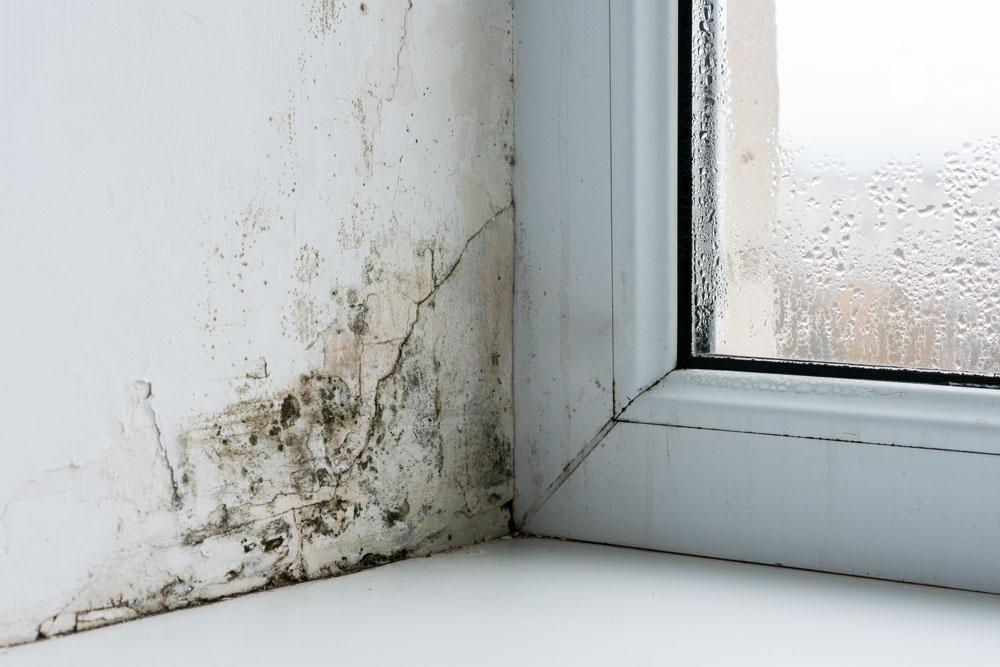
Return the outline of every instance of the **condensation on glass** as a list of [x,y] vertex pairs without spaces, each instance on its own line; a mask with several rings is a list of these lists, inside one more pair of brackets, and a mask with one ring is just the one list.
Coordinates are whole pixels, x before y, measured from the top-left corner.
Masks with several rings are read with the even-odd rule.
[[693,11],[693,344],[695,353],[965,371],[992,375],[1000,373],[1000,84],[1000,61],[992,28],[1000,23],[1000,2],[954,0],[946,4],[904,0],[701,0]]

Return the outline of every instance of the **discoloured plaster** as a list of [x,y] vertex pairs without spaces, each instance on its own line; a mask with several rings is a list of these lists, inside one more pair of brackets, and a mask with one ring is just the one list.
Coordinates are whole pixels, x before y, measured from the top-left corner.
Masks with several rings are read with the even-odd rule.
[[[46,456],[58,465],[39,465],[11,481],[0,473],[0,646],[84,630],[259,589],[344,573],[507,533],[512,495],[511,321],[513,238],[509,164],[512,54],[510,2],[333,2],[305,2],[291,20],[279,11],[268,27],[294,57],[263,79],[267,110],[229,108],[233,136],[259,138],[253,171],[197,158],[205,172],[162,191],[165,210],[184,205],[190,216],[164,218],[150,228],[167,230],[134,240],[160,296],[121,301],[108,315],[129,336],[129,344],[90,342],[95,368],[123,357],[108,385],[125,388],[120,397],[101,396],[93,419],[117,424],[112,437]],[[159,320],[163,334],[138,334],[140,323],[169,306],[184,316]],[[223,29],[206,8],[191,29]],[[185,149],[195,153],[219,148],[196,142]],[[97,391],[83,377],[77,391]]]
[[220,412],[193,420],[184,431],[176,469],[161,456],[148,383],[138,382],[128,388],[123,433],[155,452],[154,460],[142,466],[129,461],[126,469],[148,478],[134,480],[123,498],[141,508],[135,520],[157,513],[172,515],[178,532],[157,546],[138,539],[126,546],[132,553],[102,565],[67,605],[38,625],[41,637],[90,628],[262,588],[338,574],[507,532],[512,481],[508,325],[485,312],[473,317],[450,315],[468,310],[470,296],[509,309],[512,211],[510,206],[488,221],[469,241],[453,267],[410,308],[412,319],[393,343],[396,352],[387,369],[360,395],[344,379],[319,372],[294,378],[282,393],[233,403]]

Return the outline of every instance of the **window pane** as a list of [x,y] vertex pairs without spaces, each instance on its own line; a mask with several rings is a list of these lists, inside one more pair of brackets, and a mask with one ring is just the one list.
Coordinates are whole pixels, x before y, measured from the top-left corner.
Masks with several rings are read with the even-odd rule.
[[694,346],[697,353],[969,371],[991,375],[1000,372],[1000,64],[994,31],[1000,20],[1000,3],[983,0],[953,0],[947,3],[906,0],[725,0],[697,2],[693,16],[694,294]]

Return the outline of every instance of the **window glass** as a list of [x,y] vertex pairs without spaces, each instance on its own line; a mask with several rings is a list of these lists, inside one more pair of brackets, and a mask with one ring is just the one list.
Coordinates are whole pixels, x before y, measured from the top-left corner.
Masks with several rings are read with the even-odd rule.
[[956,0],[947,3],[904,0],[717,0],[696,2],[693,17],[693,252],[694,348],[698,353],[963,371],[1000,374],[1000,65],[994,28],[1000,24],[1000,2]]

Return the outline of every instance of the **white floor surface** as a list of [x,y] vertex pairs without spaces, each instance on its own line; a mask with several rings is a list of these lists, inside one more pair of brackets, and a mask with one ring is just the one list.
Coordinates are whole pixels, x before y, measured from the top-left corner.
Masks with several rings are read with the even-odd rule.
[[1000,597],[612,547],[549,540],[509,538],[433,557],[409,560],[344,577],[297,585],[61,638],[0,651],[1,667],[159,665],[392,665],[974,665],[1000,665]]

